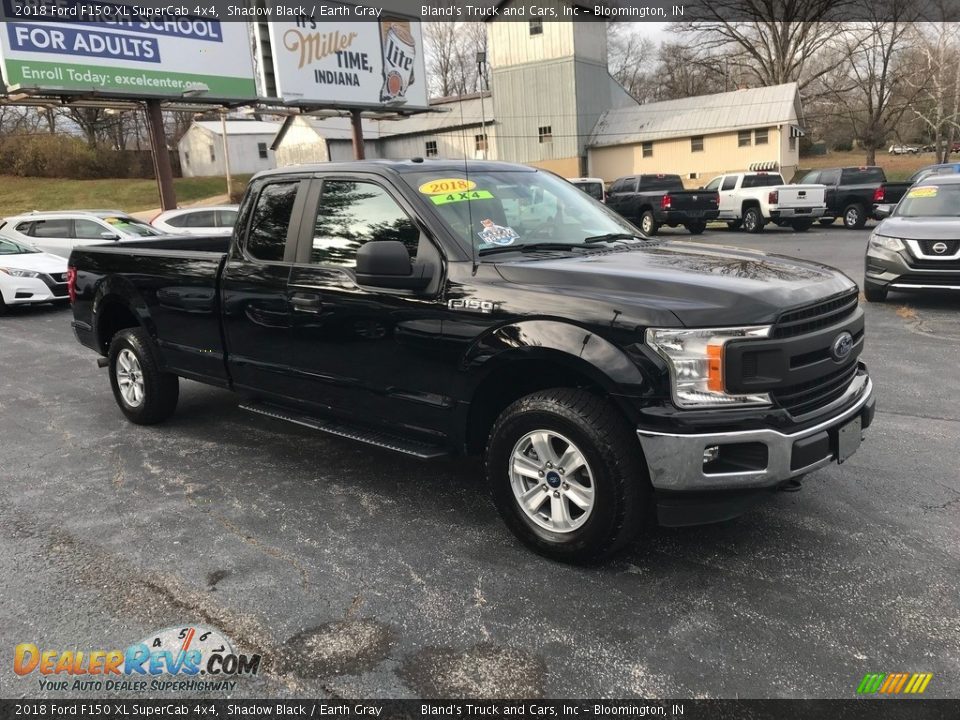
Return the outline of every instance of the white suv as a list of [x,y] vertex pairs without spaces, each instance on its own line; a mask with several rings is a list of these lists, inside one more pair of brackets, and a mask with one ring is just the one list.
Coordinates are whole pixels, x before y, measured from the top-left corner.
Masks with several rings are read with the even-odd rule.
[[67,258],[74,247],[163,235],[157,229],[120,211],[110,210],[79,210],[81,211],[34,212],[5,218],[0,224],[0,234],[42,251]]

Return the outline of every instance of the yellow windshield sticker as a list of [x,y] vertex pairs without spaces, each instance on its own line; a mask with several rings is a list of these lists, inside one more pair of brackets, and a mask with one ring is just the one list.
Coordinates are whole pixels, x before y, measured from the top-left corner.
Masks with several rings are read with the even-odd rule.
[[938,187],[934,186],[913,187],[908,193],[908,198],[932,198],[937,196],[938,192]]
[[460,178],[440,178],[442,179],[431,180],[420,185],[419,190],[422,194],[435,195],[474,190],[477,184],[472,181]]
[[465,192],[449,193],[445,195],[434,195],[430,198],[434,205],[440,205],[457,202],[476,200],[494,199],[493,194],[486,190],[475,190]]

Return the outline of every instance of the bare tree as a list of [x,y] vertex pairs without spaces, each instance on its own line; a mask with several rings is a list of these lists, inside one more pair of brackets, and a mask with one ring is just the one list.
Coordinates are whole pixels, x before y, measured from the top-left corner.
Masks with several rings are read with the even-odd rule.
[[669,100],[721,92],[734,89],[739,85],[738,79],[730,77],[730,70],[723,58],[715,58],[708,61],[697,58],[697,51],[684,43],[674,42],[665,42],[660,47],[658,54],[658,63],[654,72],[656,79],[655,100]]
[[864,0],[858,7],[869,20],[853,25],[843,36],[844,47],[840,53],[849,60],[823,79],[824,94],[836,113],[848,125],[853,138],[857,140],[865,152],[865,165],[875,165],[877,148],[882,147],[897,126],[909,107],[914,95],[906,81],[908,64],[903,61],[916,16],[913,0],[890,0],[881,9],[870,0]]
[[485,79],[479,72],[476,57],[478,52],[485,52],[487,46],[486,25],[481,22],[431,22],[423,25],[430,95],[444,97],[476,92],[486,88]]
[[910,105],[910,110],[914,117],[921,121],[934,141],[938,161],[945,162],[950,154],[952,141],[960,127],[960,41],[957,36],[955,23],[941,22],[916,24],[910,61],[913,72],[909,75],[908,82],[915,91],[914,100]]
[[611,75],[633,98],[642,103],[655,99],[659,80],[656,70],[656,45],[650,37],[637,32],[635,23],[623,22],[611,22],[608,26],[607,40],[608,44],[608,68]]
[[[713,0],[700,6],[710,19],[693,23],[674,23],[674,29],[690,37],[689,46],[697,48],[701,62],[720,56],[733,69],[754,84],[766,86],[797,81],[802,91],[846,60],[843,54],[828,52],[840,45],[846,26],[840,22],[852,0]],[[831,58],[830,62],[822,62],[825,57]],[[735,21],[726,18],[740,18]]]

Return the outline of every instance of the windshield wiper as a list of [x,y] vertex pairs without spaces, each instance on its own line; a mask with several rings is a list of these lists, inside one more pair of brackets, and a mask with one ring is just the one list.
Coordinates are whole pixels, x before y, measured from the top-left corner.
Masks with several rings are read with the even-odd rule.
[[608,233],[599,235],[587,237],[584,241],[586,243],[599,243],[614,242],[620,240],[630,240],[639,241],[648,240],[645,237],[628,233]]
[[538,242],[481,249],[477,252],[479,256],[509,252],[522,252],[522,253],[546,250],[553,250],[562,251],[574,249],[581,249],[590,247],[596,244],[588,242],[578,243]]

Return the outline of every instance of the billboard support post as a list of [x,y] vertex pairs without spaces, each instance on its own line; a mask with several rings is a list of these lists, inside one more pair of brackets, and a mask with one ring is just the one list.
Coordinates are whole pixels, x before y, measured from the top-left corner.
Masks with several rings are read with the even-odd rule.
[[171,210],[177,208],[172,169],[167,146],[160,99],[151,99],[146,101],[147,120],[153,157],[154,168],[159,190],[162,210]]
[[352,140],[355,160],[361,160],[365,159],[365,153],[363,131],[361,120],[361,111],[354,108],[351,112],[351,118]]
[[226,177],[226,183],[228,198],[228,203],[232,203],[234,193],[229,154],[229,144],[227,132],[226,117],[226,109],[222,108],[220,112],[222,139],[222,151],[224,155],[224,165]]

